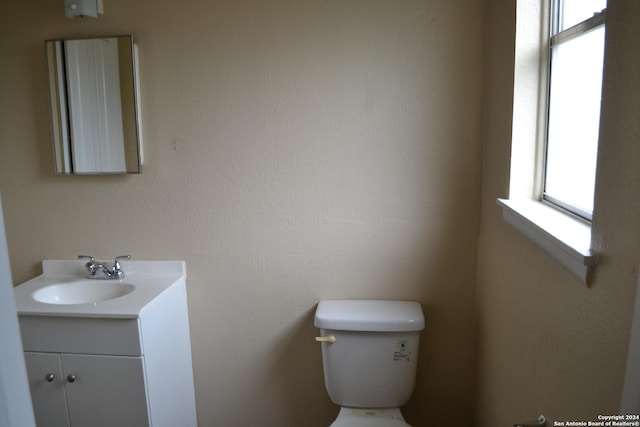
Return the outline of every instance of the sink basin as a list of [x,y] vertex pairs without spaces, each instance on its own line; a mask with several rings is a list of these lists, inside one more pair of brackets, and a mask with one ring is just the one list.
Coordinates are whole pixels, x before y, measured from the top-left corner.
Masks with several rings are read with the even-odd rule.
[[119,282],[114,282],[103,280],[83,280],[79,281],[49,285],[39,289],[31,294],[34,300],[42,303],[64,305],[93,303],[110,300],[129,294],[135,289],[135,285]]
[[19,316],[43,316],[109,318],[140,318],[142,312],[164,293],[174,287],[184,287],[186,278],[186,267],[184,261],[123,261],[122,268],[126,275],[124,279],[116,280],[86,279],[87,272],[84,260],[42,260],[42,274],[14,287],[17,312]]

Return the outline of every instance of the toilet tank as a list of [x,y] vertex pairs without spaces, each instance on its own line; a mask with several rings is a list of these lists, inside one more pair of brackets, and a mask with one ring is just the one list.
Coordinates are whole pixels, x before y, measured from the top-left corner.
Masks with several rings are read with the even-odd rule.
[[315,316],[315,326],[321,329],[321,337],[335,337],[335,341],[322,341],[322,352],[325,386],[332,401],[338,405],[359,408],[387,408],[398,407],[406,403],[412,394],[415,382],[420,333],[425,324],[420,303],[405,301],[369,300],[329,300],[319,302]]

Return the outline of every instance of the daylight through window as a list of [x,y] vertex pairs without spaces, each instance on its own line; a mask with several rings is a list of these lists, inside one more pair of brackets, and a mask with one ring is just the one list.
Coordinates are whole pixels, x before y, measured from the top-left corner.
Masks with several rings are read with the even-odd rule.
[[600,113],[605,31],[606,0],[553,0],[550,46],[550,74],[547,133],[543,199],[591,221],[592,218]]

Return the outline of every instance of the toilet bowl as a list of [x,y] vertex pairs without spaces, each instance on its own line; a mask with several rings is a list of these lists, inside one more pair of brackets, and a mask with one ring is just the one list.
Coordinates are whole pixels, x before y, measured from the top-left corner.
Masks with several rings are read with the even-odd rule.
[[320,329],[320,336],[315,339],[321,342],[325,387],[332,401],[341,407],[339,414],[330,427],[410,427],[404,419],[399,408],[408,401],[413,391],[416,373],[420,331],[424,328],[424,316],[419,303],[407,301],[373,300],[326,300],[319,303],[316,311],[314,325]]

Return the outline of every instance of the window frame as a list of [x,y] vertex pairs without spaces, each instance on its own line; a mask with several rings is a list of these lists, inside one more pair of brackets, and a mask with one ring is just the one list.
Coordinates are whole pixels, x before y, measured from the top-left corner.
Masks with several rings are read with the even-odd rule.
[[[513,74],[511,145],[509,179],[505,197],[497,197],[496,202],[501,210],[503,220],[531,242],[535,244],[569,273],[580,283],[588,287],[600,258],[599,253],[593,250],[592,233],[593,224],[542,199],[547,113],[548,104],[549,73],[552,0],[516,0],[516,26]],[[605,54],[602,76],[606,76],[606,39],[605,35]]]
[[546,193],[547,181],[547,155],[549,144],[549,127],[550,117],[552,60],[554,48],[584,35],[602,26],[606,27],[606,8],[583,20],[565,29],[560,30],[560,6],[563,0],[549,0],[549,14],[550,20],[549,27],[546,78],[545,82],[546,88],[544,96],[544,106],[545,110],[544,121],[544,136],[542,154],[540,161],[542,170],[537,178],[541,180],[539,184],[540,192],[540,200],[560,209],[568,214],[573,215],[589,222],[593,220],[593,213]]

